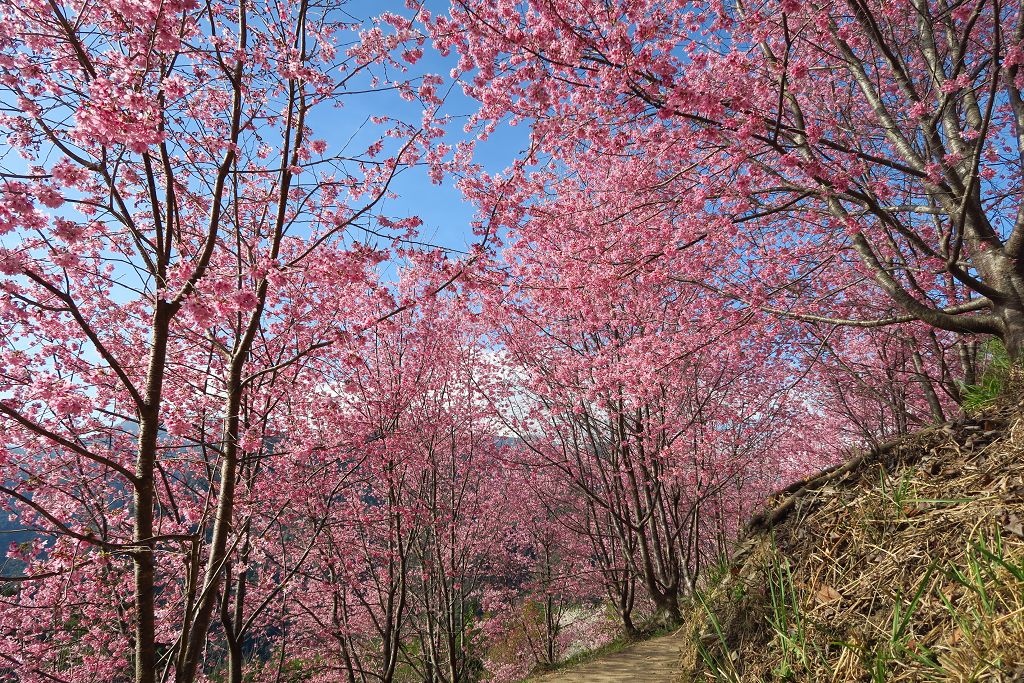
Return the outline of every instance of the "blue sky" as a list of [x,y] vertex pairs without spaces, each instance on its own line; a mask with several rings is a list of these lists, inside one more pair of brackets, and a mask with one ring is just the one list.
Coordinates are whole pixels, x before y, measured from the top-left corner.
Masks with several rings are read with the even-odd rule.
[[[441,187],[430,182],[425,169],[413,169],[402,173],[393,186],[399,197],[388,201],[381,212],[394,219],[416,214],[425,222],[420,231],[420,240],[455,250],[464,250],[476,240],[470,227],[475,212],[455,187],[456,178],[446,177]],[[379,95],[357,96],[351,99],[351,105],[331,115],[342,117],[342,121],[318,122],[313,123],[316,136],[326,138],[332,147],[344,144],[354,127],[368,116],[376,114],[394,115],[413,121],[418,115],[417,104],[402,101],[391,92]],[[449,91],[442,113],[454,117],[445,142],[453,144],[468,137],[463,128],[466,118],[476,110],[477,103],[464,95],[460,85],[448,88],[451,83],[450,73],[456,62],[456,56],[442,57],[429,42],[424,47],[424,57],[410,70],[410,74],[435,73],[445,78],[445,84],[439,87],[440,92]],[[522,125],[516,127],[502,126],[486,141],[478,145],[476,161],[492,173],[504,169],[527,146],[528,128]],[[356,17],[369,17],[388,11],[406,16],[410,13],[403,1],[389,0],[378,2],[355,0],[346,6],[346,11]],[[448,2],[428,0],[427,5],[434,15],[447,12]],[[338,132],[333,135],[329,132],[332,128]]]
[[[409,169],[398,177],[392,187],[399,197],[387,201],[379,207],[381,213],[393,219],[416,215],[424,221],[419,237],[420,241],[462,252],[477,240],[470,229],[475,209],[464,200],[455,186],[456,178],[447,177],[439,187],[431,182],[425,169]],[[351,153],[357,154],[377,138],[379,129],[366,122],[373,115],[390,115],[408,121],[419,121],[421,105],[402,100],[393,92],[354,94],[346,99],[343,109],[314,109],[310,121],[315,137],[326,139],[329,145],[328,154],[338,153],[351,141]],[[452,145],[468,136],[463,129],[465,121],[477,108],[477,103],[464,95],[460,84],[452,85],[450,73],[456,62],[456,56],[442,57],[429,41],[424,46],[424,57],[406,74],[391,73],[386,76],[395,79],[431,73],[439,74],[446,81],[438,90],[448,93],[442,113],[453,117],[445,142]],[[506,168],[527,145],[528,129],[526,125],[517,127],[501,126],[488,140],[477,147],[477,161],[494,173]],[[355,18],[367,19],[388,11],[405,16],[410,14],[403,0],[351,0],[341,10]],[[16,172],[25,170],[23,162],[9,152],[0,159]],[[426,0],[433,14],[447,13],[448,0]],[[369,84],[355,84],[359,89]]]

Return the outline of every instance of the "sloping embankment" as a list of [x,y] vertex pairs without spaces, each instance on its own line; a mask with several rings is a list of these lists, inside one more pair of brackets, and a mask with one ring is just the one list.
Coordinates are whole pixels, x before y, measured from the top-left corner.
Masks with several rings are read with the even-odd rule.
[[776,681],[1024,681],[1024,417],[1006,410],[972,421],[935,428],[873,450],[839,468],[792,486],[775,497],[768,509],[749,524],[730,561],[694,600],[684,629],[683,680]]

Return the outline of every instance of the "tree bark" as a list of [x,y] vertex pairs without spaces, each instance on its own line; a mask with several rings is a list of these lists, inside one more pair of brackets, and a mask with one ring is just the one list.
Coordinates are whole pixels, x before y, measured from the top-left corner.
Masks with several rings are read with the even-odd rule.
[[176,682],[181,683],[192,683],[195,679],[201,654],[205,646],[227,554],[228,539],[232,528],[238,457],[239,414],[241,403],[241,363],[236,361],[233,365],[228,380],[229,393],[225,403],[225,420],[220,473],[220,490],[204,581],[197,611],[188,632],[180,668],[176,673]]
[[139,427],[135,473],[133,546],[135,621],[135,683],[155,683],[157,670],[155,636],[155,544],[152,539],[154,535],[154,476],[159,430],[159,420],[163,383],[165,373],[169,325],[172,313],[168,305],[158,299],[153,316],[151,346],[147,375],[145,402],[138,410]]

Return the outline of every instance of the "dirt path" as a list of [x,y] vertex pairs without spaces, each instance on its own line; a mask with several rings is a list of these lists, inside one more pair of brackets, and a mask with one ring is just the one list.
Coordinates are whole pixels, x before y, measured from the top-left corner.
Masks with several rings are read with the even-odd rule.
[[602,657],[569,670],[549,674],[532,680],[539,683],[669,683],[678,680],[678,663],[681,641],[679,635],[669,635],[642,642],[620,652]]

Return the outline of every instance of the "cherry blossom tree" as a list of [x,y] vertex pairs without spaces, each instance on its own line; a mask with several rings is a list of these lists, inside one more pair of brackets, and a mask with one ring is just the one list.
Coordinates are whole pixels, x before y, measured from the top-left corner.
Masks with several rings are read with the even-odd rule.
[[[654,606],[657,619],[678,622],[680,598],[695,585],[703,566],[725,549],[717,540],[727,538],[750,508],[779,482],[779,435],[811,414],[792,390],[798,383],[797,369],[785,352],[788,328],[778,328],[766,314],[740,309],[719,298],[706,296],[702,286],[679,282],[653,267],[636,267],[636,254],[650,245],[643,236],[672,231],[671,218],[653,215],[633,233],[623,231],[610,220],[594,221],[595,215],[619,216],[614,194],[601,199],[591,214],[583,196],[562,191],[550,202],[536,202],[508,240],[504,261],[494,275],[504,279],[485,308],[507,361],[521,379],[518,400],[496,398],[493,403],[506,424],[530,450],[531,466],[556,473],[577,497],[579,531],[591,539],[610,596],[628,632],[636,630],[632,622],[635,583]],[[793,469],[807,473],[828,460],[827,451],[804,451]],[[576,214],[556,210],[575,201]]]
[[942,423],[957,413],[964,383],[971,384],[976,348],[972,351],[961,337],[921,326],[891,326],[864,330],[833,328],[827,333],[813,327],[808,330],[809,341],[820,354],[811,381],[822,390],[821,402],[849,426],[848,439],[866,442],[884,441],[931,424]]
[[[425,257],[403,274],[392,296],[415,299],[419,304],[332,348],[335,359],[321,372],[323,413],[350,455],[346,465],[326,471],[319,481],[336,496],[336,503],[288,604],[292,655],[311,663],[304,671],[318,680],[391,680],[412,669],[423,681],[473,681],[481,672],[483,648],[480,632],[486,593],[508,575],[516,547],[512,533],[516,520],[506,496],[498,442],[476,382],[490,367],[462,293],[433,298],[437,276],[446,281],[445,260]],[[293,528],[316,526],[320,508],[309,508],[313,514]],[[302,543],[310,534],[294,534]],[[381,310],[397,307],[394,301]]]
[[[379,211],[395,175],[423,161],[435,136],[436,78],[406,71],[420,57],[423,40],[409,17],[389,14],[359,22],[341,8],[302,1],[269,4],[176,2],[172,3],[1,3],[0,8],[0,125],[11,149],[0,175],[2,381],[0,415],[5,447],[0,465],[4,504],[45,539],[20,552],[27,571],[3,579],[19,585],[4,612],[5,620],[49,613],[45,631],[14,622],[1,624],[4,660],[26,680],[59,680],[75,671],[103,680],[159,680],[195,681],[219,645],[209,643],[220,604],[230,680],[240,680],[246,591],[260,604],[274,589],[246,587],[249,558],[259,553],[253,508],[280,458],[297,457],[329,444],[307,443],[288,393],[316,383],[306,376],[321,350],[391,314],[379,306],[384,293],[374,270],[386,251],[364,245],[378,233],[388,241],[407,237],[418,219],[387,220]],[[353,95],[413,100],[410,120],[380,116],[352,123],[352,131],[373,131],[343,148],[312,133]]]
[[[1024,234],[1021,206],[1022,50],[1024,19],[1018,3],[901,1],[692,3],[680,1],[570,3],[456,0],[434,29],[439,46],[459,52],[468,92],[482,102],[477,119],[485,134],[501,121],[531,122],[532,146],[513,178],[529,182],[529,165],[545,166],[548,154],[568,177],[614,178],[616,185],[600,184],[631,197],[633,212],[676,214],[680,235],[637,256],[662,262],[676,276],[697,279],[735,301],[818,323],[879,326],[915,320],[949,332],[997,335],[1015,359],[1024,347],[1024,307],[1021,262]],[[673,250],[701,237],[722,247],[720,259],[673,257]],[[527,191],[511,198],[483,177],[473,187],[505,202],[536,195]],[[875,291],[868,301],[850,299],[849,288],[867,284]]]

